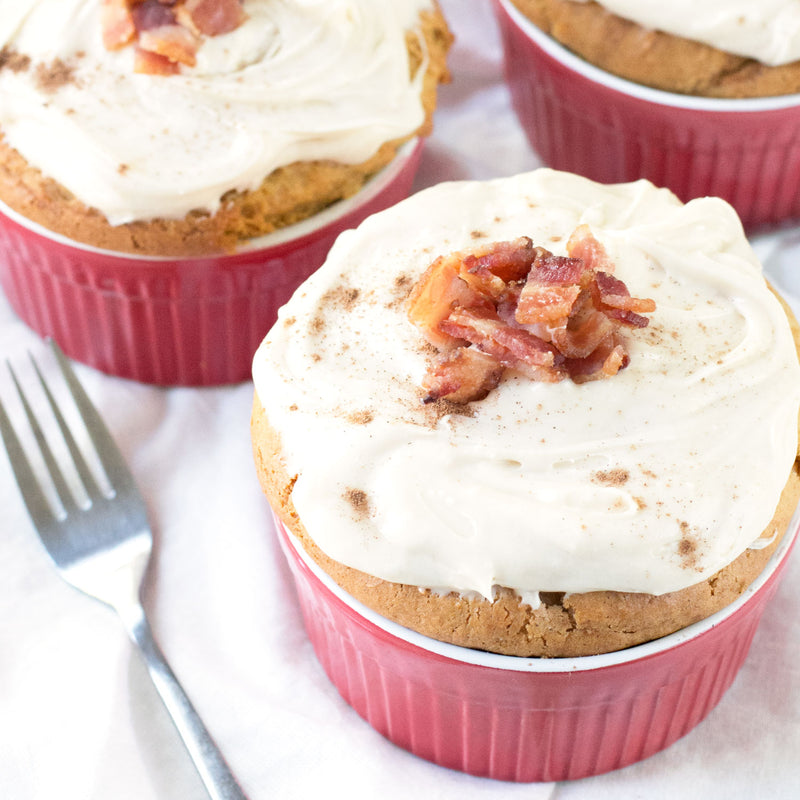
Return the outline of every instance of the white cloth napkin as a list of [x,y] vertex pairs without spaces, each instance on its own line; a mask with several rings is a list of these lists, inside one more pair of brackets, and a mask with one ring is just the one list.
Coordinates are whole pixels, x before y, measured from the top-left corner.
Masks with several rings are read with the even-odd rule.
[[[251,799],[349,796],[353,798],[465,800],[496,798],[580,800],[600,798],[795,798],[800,781],[800,556],[796,554],[741,674],[716,710],[691,735],[647,761],[608,775],[564,784],[510,785],[451,772],[414,757],[383,740],[342,701],[319,667],[303,631],[291,581],[274,539],[267,508],[253,473],[248,430],[252,384],[215,389],[160,389],[110,377],[78,364],[76,371],[126,454],[149,505],[158,543],[145,594],[154,633]],[[50,565],[27,516],[5,457],[0,460],[0,797],[15,800],[199,800],[206,795],[138,657],[112,612],[64,584]],[[455,81],[442,90],[434,134],[427,146],[416,189],[442,180],[510,175],[539,165],[512,112],[502,77],[500,44],[489,5],[479,0],[441,0],[458,40],[451,61]],[[40,339],[19,322],[0,295],[0,353],[29,378],[26,351],[33,351],[51,377],[56,371]],[[758,246],[777,285],[800,297],[800,231],[762,240]],[[0,374],[0,397],[18,411],[9,381]]]

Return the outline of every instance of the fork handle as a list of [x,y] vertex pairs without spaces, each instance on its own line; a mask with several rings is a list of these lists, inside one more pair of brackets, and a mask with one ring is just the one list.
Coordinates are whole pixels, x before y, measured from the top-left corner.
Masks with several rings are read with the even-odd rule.
[[219,750],[155,641],[142,607],[138,605],[129,613],[120,614],[130,637],[142,653],[152,680],[174,723],[194,763],[211,800],[247,800]]

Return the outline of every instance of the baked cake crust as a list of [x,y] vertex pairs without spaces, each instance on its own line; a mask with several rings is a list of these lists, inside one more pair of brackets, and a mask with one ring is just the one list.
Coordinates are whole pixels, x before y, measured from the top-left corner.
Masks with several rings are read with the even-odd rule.
[[800,495],[800,471],[796,462],[767,531],[781,531],[769,545],[759,550],[748,550],[709,579],[682,590],[658,596],[623,592],[595,592],[578,594],[542,593],[542,605],[533,611],[510,589],[501,589],[493,601],[456,594],[441,595],[419,587],[385,581],[349,567],[326,556],[310,538],[292,503],[291,494],[295,476],[288,475],[282,461],[280,440],[255,397],[251,425],[255,463],[259,481],[275,513],[313,559],[346,592],[386,618],[435,639],[470,648],[523,657],[576,657],[618,650],[658,638],[705,618],[734,601],[762,571],[789,525]]
[[733,55],[704,44],[670,34],[646,29],[635,23],[615,15],[596,2],[574,2],[570,0],[511,0],[515,6],[537,26],[580,57],[606,71],[637,83],[671,92],[720,98],[748,98],[783,95],[800,92],[800,61],[778,66],[767,66],[753,59]]
[[[445,596],[417,586],[389,582],[347,566],[328,557],[312,540],[293,506],[292,491],[296,477],[287,473],[280,437],[270,423],[256,393],[250,422],[255,465],[260,484],[277,516],[319,566],[349,594],[384,617],[427,636],[460,646],[522,657],[576,657],[614,651],[662,637],[705,618],[734,602],[761,572],[784,536],[800,499],[800,462],[795,460],[774,515],[762,535],[770,543],[761,549],[747,549],[728,566],[698,584],[662,595],[608,591],[567,594],[551,592],[541,594],[541,605],[534,610],[509,589],[500,589],[493,600],[450,593]],[[800,326],[784,302],[798,352],[800,348]]]
[[[413,137],[430,134],[438,84],[450,80],[445,58],[453,38],[439,9],[422,13],[420,28],[425,41],[427,63],[421,97],[426,119],[421,127],[407,137],[387,142],[371,157],[362,163],[352,165],[329,161],[296,162],[274,170],[255,191],[230,191],[224,196],[221,208],[213,215],[203,211],[194,211],[180,219],[158,219],[111,225],[102,213],[85,205],[61,185],[30,164],[0,136],[0,200],[26,218],[70,239],[100,248],[143,255],[186,256],[232,251],[242,242],[308,218],[335,202],[353,195],[373,176],[393,159],[401,145]],[[412,76],[423,64],[422,47],[417,35],[407,34]]]

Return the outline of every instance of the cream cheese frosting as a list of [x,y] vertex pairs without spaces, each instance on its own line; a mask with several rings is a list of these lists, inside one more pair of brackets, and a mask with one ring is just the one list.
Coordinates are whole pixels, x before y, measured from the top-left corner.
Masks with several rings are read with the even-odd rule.
[[[417,28],[420,12],[431,7],[429,0],[245,0],[246,22],[231,33],[205,39],[199,49],[197,65],[170,77],[133,74],[133,47],[109,53],[101,43],[100,0],[0,0],[0,50],[31,60],[29,69],[0,69],[0,133],[26,160],[70,190],[84,203],[103,212],[112,225],[156,217],[181,218],[194,208],[215,212],[225,191],[255,189],[274,168],[300,160],[329,159],[356,164],[372,156],[383,142],[412,134],[425,119],[420,97],[423,68],[411,79],[405,33]],[[60,67],[63,81],[42,80],[53,65]]]
[[795,0],[707,0],[700,3],[693,0],[595,0],[612,13],[646,27],[697,41],[736,55],[754,58],[769,66],[786,64],[800,59],[800,4]]
[[[607,187],[567,173],[539,170],[509,179],[439,184],[373,217],[338,239],[325,265],[297,291],[253,358],[255,390],[280,440],[289,476],[297,475],[291,498],[309,535],[332,558],[385,580],[491,596],[495,585],[511,587],[524,597],[539,591],[617,590],[660,594],[689,586],[721,569],[756,541],[771,519],[796,455],[800,369],[787,317],[767,285],[734,211],[720,199],[703,198],[684,205],[672,194],[645,181]],[[613,378],[581,384],[536,382],[507,372],[497,389],[458,413],[441,414],[422,403],[420,386],[429,354],[418,330],[407,320],[404,299],[410,287],[436,256],[487,242],[526,237],[560,255],[572,230],[585,222],[604,245],[633,296],[656,299],[649,327],[629,334],[630,365]]]

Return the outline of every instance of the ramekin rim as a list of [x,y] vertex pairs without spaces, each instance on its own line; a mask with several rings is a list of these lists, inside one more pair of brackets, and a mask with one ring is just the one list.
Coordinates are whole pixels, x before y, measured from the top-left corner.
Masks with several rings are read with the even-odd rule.
[[456,662],[495,669],[519,672],[559,674],[591,671],[627,664],[670,651],[706,633],[736,613],[762,589],[788,555],[800,529],[800,506],[798,506],[778,547],[760,574],[735,601],[710,616],[687,627],[658,639],[613,652],[590,656],[555,658],[534,658],[506,655],[471,649],[433,639],[385,618],[348,594],[311,558],[273,511],[273,516],[282,550],[289,546],[304,565],[333,595],[365,620],[386,633],[423,650]]
[[0,214],[33,233],[61,245],[92,254],[125,260],[147,262],[159,262],[192,261],[200,258],[233,256],[269,250],[317,232],[343,218],[361,206],[368,204],[400,175],[417,149],[423,142],[422,137],[415,136],[400,146],[392,161],[367,181],[361,189],[352,196],[336,202],[314,215],[289,226],[250,240],[231,253],[210,253],[199,256],[163,256],[132,253],[101,248],[73,240],[30,220],[0,200]]
[[573,53],[535,25],[509,0],[496,0],[521,31],[551,57],[594,82],[626,95],[660,105],[704,112],[734,113],[753,113],[800,108],[800,93],[752,98],[718,98],[681,94],[653,88],[614,75],[586,61]]

